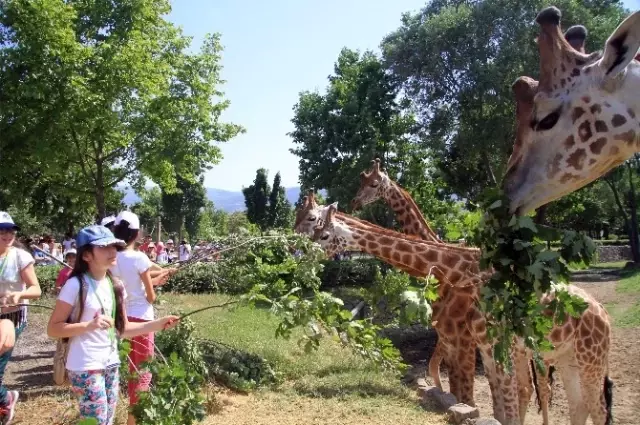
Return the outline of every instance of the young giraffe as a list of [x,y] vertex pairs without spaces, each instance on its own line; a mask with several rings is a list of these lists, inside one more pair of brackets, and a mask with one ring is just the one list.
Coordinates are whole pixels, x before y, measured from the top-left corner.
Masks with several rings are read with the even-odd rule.
[[503,185],[510,202],[511,211],[523,214],[584,186],[625,161],[640,149],[640,62],[634,59],[640,46],[640,11],[633,13],[620,24],[607,41],[603,53],[587,54],[577,50],[563,37],[560,28],[561,13],[556,7],[550,7],[540,12],[536,19],[540,27],[538,42],[540,57],[540,83],[523,76],[514,83],[516,98],[522,105],[523,124],[516,139]]
[[[381,198],[391,207],[396,214],[396,219],[402,227],[404,233],[417,236],[426,241],[440,244],[444,244],[430,227],[422,213],[409,193],[392,180],[380,167],[380,159],[377,158],[371,162],[371,168],[368,172],[364,171],[360,174],[360,187],[351,204],[352,210],[356,210]],[[440,375],[440,364],[444,361],[449,373],[450,391],[458,401],[475,407],[474,394],[474,387],[476,358],[475,351],[475,341],[469,333],[467,328],[453,330],[457,333],[466,333],[463,342],[472,344],[463,348],[461,353],[457,353],[461,348],[448,346],[443,340],[456,341],[458,337],[448,337],[442,334],[447,330],[436,324],[435,328],[438,334],[438,341],[429,362],[428,373],[433,380],[436,387],[443,391]],[[437,300],[433,307],[436,311],[442,309]]]
[[[465,324],[480,347],[486,374],[492,393],[494,416],[502,425],[521,425],[527,410],[531,393],[527,392],[529,379],[528,355],[521,340],[516,341],[512,355],[515,375],[509,375],[493,361],[493,347],[487,340],[485,316],[476,305],[478,290],[487,278],[477,267],[477,254],[464,248],[456,248],[409,238],[405,235],[388,230],[381,235],[375,226],[370,226],[365,222],[348,224],[335,219],[336,205],[329,206],[324,225],[315,227],[314,238],[330,256],[345,249],[360,250],[372,254],[385,261],[393,262],[400,268],[413,275],[422,277],[432,270],[440,282],[438,289],[440,298],[446,303],[454,292],[448,289],[453,286],[451,282],[461,281],[460,274],[468,275],[467,283],[455,289],[470,291],[465,305],[455,304],[456,311],[449,314],[466,316]],[[570,292],[584,299],[588,306],[580,318],[569,318],[553,327],[548,339],[554,344],[554,351],[542,353],[546,363],[556,365],[562,376],[570,406],[571,425],[584,425],[590,414],[595,425],[609,425],[611,421],[611,394],[612,384],[608,377],[608,356],[610,345],[610,327],[609,318],[603,306],[581,289],[567,285]],[[543,296],[542,303],[548,304],[555,296],[552,292]]]
[[371,169],[369,172],[363,171],[360,175],[360,187],[351,204],[352,210],[357,210],[381,198],[390,206],[395,213],[396,219],[405,233],[418,236],[424,240],[436,243],[443,243],[429,225],[410,194],[389,178],[387,174],[382,171],[380,167],[380,159],[371,160]]
[[[432,322],[438,335],[438,343],[429,363],[429,373],[437,387],[442,388],[439,373],[439,366],[442,359],[446,357],[449,373],[450,391],[458,401],[474,406],[473,388],[475,376],[476,345],[466,326],[466,307],[471,301],[475,288],[472,284],[465,288],[464,283],[471,275],[478,283],[479,261],[480,251],[476,248],[462,248],[439,243],[430,242],[430,244],[440,246],[469,257],[470,261],[461,261],[460,266],[472,266],[471,273],[456,273],[450,277],[455,284],[460,283],[464,290],[441,284],[442,291],[446,291],[446,296],[441,296],[433,306]],[[313,236],[315,227],[325,222],[330,206],[323,207],[316,204],[312,190],[297,211],[295,228],[297,232]],[[335,210],[335,220],[350,226],[365,226],[380,235],[387,234],[396,238],[398,233],[392,230],[380,227],[346,214],[341,213]],[[406,266],[390,257],[384,260],[394,266],[404,270],[417,277],[427,277],[430,270],[408,270]],[[423,241],[420,237],[409,235],[402,235],[407,240]],[[456,258],[452,256],[446,261],[457,263]],[[439,274],[434,271],[434,276],[441,278]],[[447,302],[442,301],[446,298]]]

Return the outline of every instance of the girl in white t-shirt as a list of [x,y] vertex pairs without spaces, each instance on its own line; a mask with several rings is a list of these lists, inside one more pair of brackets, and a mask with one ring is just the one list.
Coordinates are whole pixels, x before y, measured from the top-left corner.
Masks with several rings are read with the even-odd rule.
[[[145,253],[135,250],[135,243],[139,235],[139,219],[134,213],[127,211],[122,211],[115,220],[114,235],[125,242],[126,246],[124,250],[118,253],[116,266],[112,268],[111,272],[122,280],[128,295],[126,300],[127,318],[129,322],[136,322],[145,323],[154,319],[153,303],[156,298],[154,287],[165,283],[170,274],[174,273],[176,269],[163,269],[158,272],[152,271],[153,263]],[[140,365],[154,355],[154,334],[151,332],[134,337],[131,342],[130,363],[130,370],[133,372],[140,369]],[[138,373],[137,379],[130,379],[128,383],[128,392],[130,400],[130,406],[135,406],[138,398],[137,393],[141,391],[148,391],[152,376],[150,372]],[[135,425],[135,418],[129,413],[127,425]],[[152,274],[157,276],[152,278]]]
[[27,311],[25,306],[15,306],[19,304],[28,303],[28,299],[35,299],[40,297],[41,293],[34,267],[35,260],[31,254],[26,251],[15,246],[15,237],[19,227],[15,225],[9,214],[5,212],[0,212],[0,304],[8,307],[0,308],[0,423],[9,424],[13,419],[18,398],[18,391],[8,391],[2,384],[2,379],[16,341],[25,328],[27,320]]
[[[73,392],[78,398],[81,419],[93,418],[101,425],[112,425],[119,392],[119,360],[117,338],[129,338],[174,327],[179,317],[169,316],[144,323],[132,323],[128,321],[125,303],[127,293],[122,283],[111,275],[109,269],[116,265],[117,249],[125,246],[124,242],[115,238],[105,226],[93,225],[81,230],[77,236],[77,257],[73,272],[61,290],[47,329],[49,336],[55,338],[70,338],[68,355],[66,365]],[[80,314],[78,323],[67,323],[75,308]]]

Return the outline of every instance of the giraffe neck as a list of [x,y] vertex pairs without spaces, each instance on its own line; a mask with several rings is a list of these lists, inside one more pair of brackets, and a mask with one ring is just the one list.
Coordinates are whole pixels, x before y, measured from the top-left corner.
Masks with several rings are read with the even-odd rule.
[[481,280],[478,263],[480,252],[476,249],[469,249],[440,244],[436,244],[417,239],[409,238],[405,235],[389,230],[382,232],[377,228],[355,220],[348,219],[342,222],[334,222],[334,243],[338,246],[338,250],[355,250],[365,252],[399,268],[411,275],[417,277],[425,277],[432,273],[439,281],[455,284],[465,280],[469,280],[479,284]]
[[393,181],[389,180],[387,187],[383,194],[385,201],[392,209],[395,212],[397,221],[400,223],[405,233],[418,236],[424,240],[440,244],[443,242],[438,239],[436,234],[430,227],[423,215],[410,194]]

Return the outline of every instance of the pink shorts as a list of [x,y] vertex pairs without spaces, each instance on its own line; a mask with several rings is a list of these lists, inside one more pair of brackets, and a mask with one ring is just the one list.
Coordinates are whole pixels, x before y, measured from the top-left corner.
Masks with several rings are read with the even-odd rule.
[[[131,341],[131,351],[129,355],[130,361],[129,366],[130,372],[135,373],[139,369],[141,364],[148,359],[154,357],[154,333],[150,333],[134,337]],[[131,379],[128,383],[128,393],[131,405],[137,404],[137,391],[148,391],[151,382],[152,374],[149,372],[139,374],[138,379]],[[133,317],[128,317],[128,322],[135,322],[139,323],[148,322],[148,320],[141,319]]]

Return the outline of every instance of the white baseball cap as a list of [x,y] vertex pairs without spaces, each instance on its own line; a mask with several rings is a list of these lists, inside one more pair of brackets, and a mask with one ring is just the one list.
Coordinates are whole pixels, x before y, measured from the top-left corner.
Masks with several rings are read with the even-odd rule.
[[174,243],[172,239],[168,239],[166,243],[169,244],[173,244]]
[[138,216],[132,212],[128,211],[121,211],[115,220],[115,224],[116,226],[123,220],[128,222],[129,224],[128,228],[134,230],[139,230],[140,224]]
[[0,211],[0,228],[3,229],[12,229],[18,231],[20,230],[19,226],[17,226],[14,222],[12,218],[8,213],[4,211]]
[[112,215],[104,218],[102,220],[100,224],[103,226],[106,226],[116,221],[116,217]]

